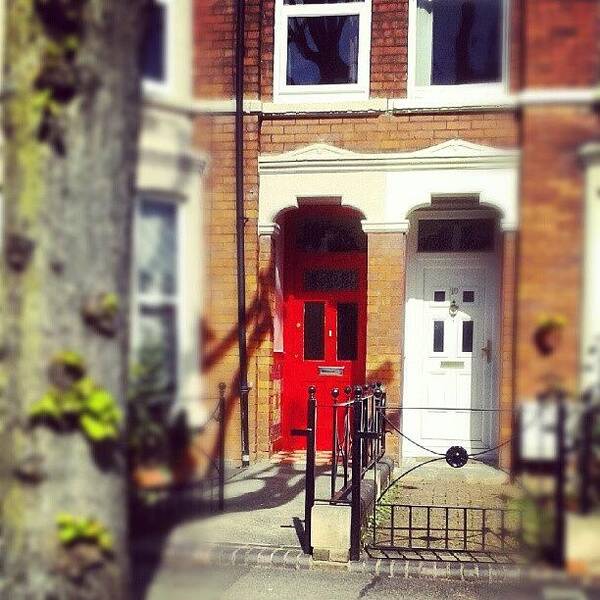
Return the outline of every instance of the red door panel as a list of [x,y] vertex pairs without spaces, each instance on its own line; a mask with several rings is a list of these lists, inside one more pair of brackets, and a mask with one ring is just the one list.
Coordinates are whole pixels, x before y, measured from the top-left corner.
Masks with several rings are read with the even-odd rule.
[[309,385],[316,385],[318,402],[317,449],[330,450],[332,446],[332,409],[326,406],[332,403],[331,390],[335,387],[342,389],[347,386],[363,383],[365,371],[366,321],[366,255],[365,251],[345,252],[301,252],[293,245],[295,220],[291,218],[286,225],[286,232],[291,232],[286,249],[284,295],[284,353],[282,415],[284,449],[297,449],[306,447],[304,438],[291,437],[290,429],[306,427],[307,389]]

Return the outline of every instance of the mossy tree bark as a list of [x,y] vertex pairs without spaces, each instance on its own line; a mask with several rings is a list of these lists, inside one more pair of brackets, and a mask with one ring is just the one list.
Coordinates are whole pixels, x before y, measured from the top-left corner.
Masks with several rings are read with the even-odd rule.
[[[121,442],[109,457],[96,452],[80,430],[66,431],[30,423],[27,410],[50,388],[48,365],[55,354],[67,350],[79,353],[85,360],[89,374],[124,406],[126,393],[131,222],[135,188],[140,102],[137,51],[143,26],[143,0],[7,0],[4,108],[5,157],[3,254],[0,291],[2,295],[0,353],[0,488],[2,507],[4,597],[14,599],[127,598],[126,466]],[[115,537],[115,558],[96,569],[69,570],[57,536],[56,515],[62,512],[99,519]],[[82,319],[81,310],[87,299],[97,293],[118,293],[121,321],[115,336],[102,335]]]

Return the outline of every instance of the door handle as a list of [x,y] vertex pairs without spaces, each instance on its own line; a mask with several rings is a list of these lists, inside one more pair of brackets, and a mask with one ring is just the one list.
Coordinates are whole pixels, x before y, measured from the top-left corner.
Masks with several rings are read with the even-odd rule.
[[491,350],[492,352],[491,345],[491,341],[492,340],[488,339],[486,345],[486,346],[481,349],[483,355],[484,354],[485,355],[487,363],[491,363]]

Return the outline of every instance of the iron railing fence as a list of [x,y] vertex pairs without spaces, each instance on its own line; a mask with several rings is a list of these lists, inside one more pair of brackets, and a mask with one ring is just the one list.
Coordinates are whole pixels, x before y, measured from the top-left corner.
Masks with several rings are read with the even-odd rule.
[[579,506],[581,514],[587,514],[600,507],[600,403],[595,390],[591,390],[584,395],[584,409],[582,413],[580,433],[578,441],[579,500]]
[[376,508],[377,512],[385,513],[385,520],[371,519],[371,547],[388,554],[395,552],[405,559],[412,558],[421,560],[425,558],[436,560],[453,560],[459,554],[468,554],[479,560],[484,556],[490,561],[497,559],[494,555],[499,554],[499,562],[508,562],[512,553],[522,551],[527,535],[527,530],[522,510],[510,508],[398,504],[378,502]]
[[309,386],[308,390],[307,425],[305,429],[292,429],[292,435],[306,437],[305,505],[304,510],[304,536],[303,545],[306,553],[312,554],[311,532],[312,520],[312,509],[315,503],[315,497],[317,418],[319,408],[332,408],[332,465],[330,475],[330,494],[328,498],[318,499],[325,502],[347,504],[351,505],[352,532],[352,556],[358,557],[360,553],[361,481],[385,453],[384,426],[381,410],[385,405],[386,398],[384,389],[380,383],[344,389],[345,399],[339,402],[340,392],[336,387],[331,391],[332,403],[318,402],[316,396],[316,386]]
[[211,413],[201,426],[190,431],[192,435],[210,435],[214,442],[210,444],[211,452],[199,447],[207,463],[206,467],[199,476],[195,476],[186,481],[176,482],[168,481],[154,485],[139,486],[134,484],[130,485],[129,504],[130,523],[133,534],[163,529],[182,519],[189,517],[216,513],[225,511],[225,483],[226,469],[225,464],[226,386],[223,382],[218,385],[218,396],[212,399],[215,403]]

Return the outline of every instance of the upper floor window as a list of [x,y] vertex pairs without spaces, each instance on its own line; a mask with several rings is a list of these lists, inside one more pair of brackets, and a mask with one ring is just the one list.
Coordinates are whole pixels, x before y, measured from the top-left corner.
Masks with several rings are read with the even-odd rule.
[[413,0],[411,18],[412,46],[412,88],[414,96],[425,95],[441,91],[445,95],[455,90],[462,95],[471,91],[477,93],[501,92],[504,88],[506,23],[505,0]]
[[369,91],[371,0],[277,0],[275,41],[274,94],[275,100],[304,101],[322,101],[356,99],[367,99]]
[[169,62],[168,58],[169,34],[169,0],[152,0],[147,4],[146,24],[142,40],[140,60],[141,75],[145,86],[154,89],[167,89],[169,81]]

